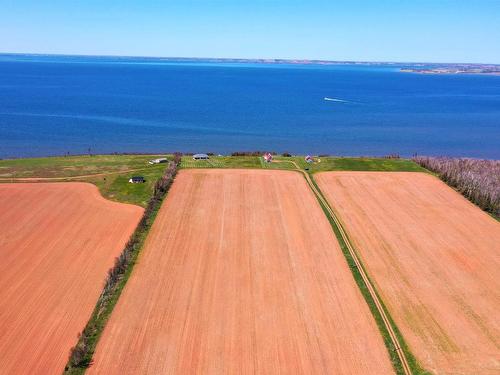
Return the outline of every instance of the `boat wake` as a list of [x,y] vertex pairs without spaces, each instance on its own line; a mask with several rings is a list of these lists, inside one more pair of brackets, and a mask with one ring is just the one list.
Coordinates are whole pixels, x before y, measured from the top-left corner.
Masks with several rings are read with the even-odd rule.
[[324,96],[324,100],[327,101],[338,102],[347,103],[350,101],[335,98],[325,97]]

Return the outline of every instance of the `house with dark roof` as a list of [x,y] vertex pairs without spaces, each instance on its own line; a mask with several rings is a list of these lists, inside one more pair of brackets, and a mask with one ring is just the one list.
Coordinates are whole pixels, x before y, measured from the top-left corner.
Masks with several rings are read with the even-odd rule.
[[146,181],[144,177],[142,176],[134,176],[129,179],[129,183],[145,183]]

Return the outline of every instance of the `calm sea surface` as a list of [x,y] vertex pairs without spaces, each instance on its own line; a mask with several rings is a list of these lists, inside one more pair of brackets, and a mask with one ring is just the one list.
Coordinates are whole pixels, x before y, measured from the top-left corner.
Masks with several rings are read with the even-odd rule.
[[86,153],[90,146],[93,153],[179,151],[227,153],[231,151],[265,149],[280,152],[346,155],[422,154],[500,158],[500,77],[473,75],[427,75],[399,73],[400,66],[330,66],[193,63],[174,63],[154,59],[27,56],[0,55],[0,158],[12,157]]

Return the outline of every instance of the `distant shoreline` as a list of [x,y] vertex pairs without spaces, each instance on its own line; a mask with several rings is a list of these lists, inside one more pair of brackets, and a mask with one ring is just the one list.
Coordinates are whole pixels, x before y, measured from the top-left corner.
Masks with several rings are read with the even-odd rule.
[[190,57],[174,56],[170,57],[152,56],[101,55],[58,54],[28,53],[18,53],[0,52],[0,57],[51,58],[70,58],[93,59],[110,59],[123,60],[128,59],[132,60],[176,62],[181,62],[194,63],[198,62],[219,63],[243,63],[266,64],[286,64],[309,65],[369,65],[376,66],[385,65],[406,66],[409,68],[401,68],[405,72],[412,70],[419,73],[425,71],[454,69],[458,67],[474,67],[478,69],[486,69],[492,66],[500,72],[500,64],[480,63],[446,63],[424,62],[400,61],[371,61],[312,59],[295,59],[273,58],[228,58],[206,57]]
[[406,73],[429,74],[435,75],[452,74],[465,74],[492,75],[496,76],[500,75],[500,65],[472,64],[468,65],[461,65],[439,66],[435,66],[431,68],[401,68],[399,72]]

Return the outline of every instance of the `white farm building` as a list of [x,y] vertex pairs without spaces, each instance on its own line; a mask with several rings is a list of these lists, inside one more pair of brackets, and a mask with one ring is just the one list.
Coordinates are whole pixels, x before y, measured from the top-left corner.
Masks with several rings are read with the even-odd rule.
[[194,154],[193,157],[194,160],[208,160],[209,158],[210,157],[206,154]]

